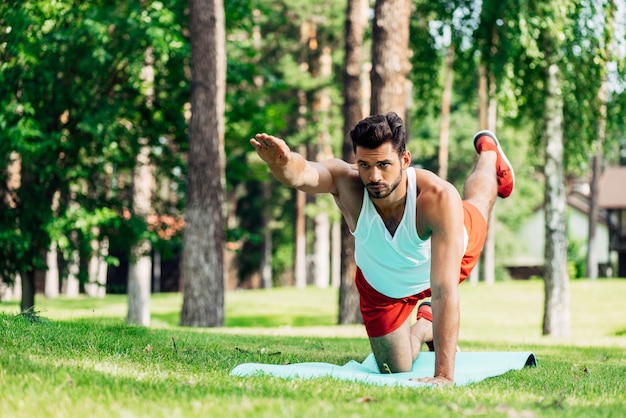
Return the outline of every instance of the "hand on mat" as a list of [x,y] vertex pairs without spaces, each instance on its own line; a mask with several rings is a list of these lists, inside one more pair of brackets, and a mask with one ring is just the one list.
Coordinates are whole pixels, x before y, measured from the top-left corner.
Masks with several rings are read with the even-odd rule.
[[446,386],[450,386],[454,384],[453,380],[448,379],[442,376],[434,376],[436,377],[416,378],[411,378],[408,380],[435,385],[441,387]]

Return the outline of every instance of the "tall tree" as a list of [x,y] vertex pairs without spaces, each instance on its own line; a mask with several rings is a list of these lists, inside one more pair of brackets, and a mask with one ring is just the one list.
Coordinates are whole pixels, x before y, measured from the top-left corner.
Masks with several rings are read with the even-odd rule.
[[[478,76],[478,110],[479,120],[478,129],[483,130],[487,129],[493,132],[497,131],[497,112],[498,102],[496,97],[498,80],[504,77],[504,64],[507,60],[507,55],[516,53],[513,47],[506,44],[507,36],[503,36],[500,32],[505,32],[507,26],[500,23],[510,18],[506,2],[495,0],[486,0],[483,4],[480,16],[480,24],[475,33],[476,41],[476,47],[479,51]],[[494,206],[489,222],[488,232],[480,262],[480,269],[479,273],[484,282],[492,284],[495,282],[496,250],[496,231],[497,225],[495,213],[498,206]]]
[[226,77],[225,36],[225,21],[224,6],[222,0],[189,0],[190,30],[192,53],[191,118],[189,132],[188,177],[183,256],[183,304],[180,324],[195,326],[222,326],[224,322],[224,275],[223,250],[225,241],[223,217],[224,187],[224,104]]
[[441,102],[440,123],[439,146],[438,158],[439,166],[438,174],[443,180],[447,179],[448,171],[449,144],[450,130],[450,111],[451,105],[454,73],[453,68],[455,49],[454,45],[451,41],[447,49],[444,70],[444,76],[442,98]]
[[[150,314],[149,303],[151,291],[151,282],[152,262],[150,256],[151,245],[147,237],[135,244],[131,249],[131,258],[129,263],[127,292],[128,296],[128,304],[127,323],[146,326],[150,326]],[[137,157],[137,165],[134,171],[133,180],[133,210],[135,214],[145,220],[150,212],[153,177],[149,159],[150,149],[147,145],[143,145]]]
[[564,168],[563,127],[563,98],[561,94],[562,74],[559,67],[559,63],[552,61],[547,68],[544,141],[546,148],[544,172],[546,182],[545,189],[545,269],[544,273],[545,289],[543,329],[543,334],[564,337],[569,336],[569,277],[567,268],[566,199]]
[[[345,161],[354,162],[354,155],[349,132],[363,117],[363,90],[361,84],[362,67],[364,59],[363,48],[364,36],[367,23],[368,0],[348,0],[347,5],[345,27],[345,60],[343,76],[343,113],[344,119],[342,153],[342,157]],[[356,272],[354,257],[354,238],[345,221],[342,220],[341,229],[341,278],[339,292],[339,311],[338,324],[358,323],[362,321],[359,306],[359,297],[354,280]]]
[[408,47],[409,43],[409,23],[411,11],[411,2],[407,0],[376,0],[373,19],[372,38],[371,103],[371,114],[378,114],[393,111],[399,115],[405,120],[407,119],[407,74],[410,68]]
[[[313,217],[314,227],[313,258],[313,280],[315,285],[322,288],[330,286],[331,270],[331,227],[337,212],[329,196],[315,196],[316,212]],[[330,88],[322,88],[314,95],[313,112],[314,122],[319,125],[315,147],[317,151],[316,160],[321,161],[334,157],[331,146],[331,135],[328,129],[329,125],[331,107]],[[329,78],[332,74],[331,47],[323,46],[314,74],[324,78]]]
[[[161,1],[113,3],[100,1],[86,2],[30,0],[0,4],[0,60],[4,63],[0,69],[0,100],[3,111],[0,117],[0,154],[5,162],[10,155],[16,155],[21,163],[21,185],[10,192],[11,198],[0,206],[0,273],[5,281],[21,272],[24,288],[22,306],[26,309],[34,304],[34,276],[45,267],[45,255],[54,240],[65,263],[75,254],[80,254],[81,278],[85,278],[88,243],[93,239],[101,240],[107,235],[117,235],[128,247],[136,238],[121,212],[132,206],[123,181],[113,185],[118,178],[124,178],[132,171],[140,137],[151,140],[174,136],[172,113],[180,117],[182,103],[170,96],[178,89],[161,76],[164,87],[161,93],[167,105],[160,103],[151,110],[146,108],[140,75],[143,64],[143,51],[147,45],[158,44],[159,57],[173,58],[172,47],[180,42],[168,31],[175,23]],[[179,75],[181,70],[173,66],[171,74]],[[56,209],[52,210],[54,198],[60,202]],[[164,66],[161,58],[155,65]]]
[[[295,197],[294,201],[295,205],[294,240],[294,280],[296,288],[305,288],[309,281],[309,272],[307,260],[307,250],[308,246],[307,233],[307,216],[306,212],[307,202],[307,198],[306,193],[300,190],[294,190]],[[311,65],[309,58],[312,45],[317,45],[317,40],[315,37],[315,30],[313,22],[309,19],[304,19],[300,24],[300,40],[301,52],[298,56],[298,66],[303,75],[308,76]],[[310,108],[308,95],[303,85],[299,87],[296,93],[298,108],[298,116],[296,120],[297,131],[302,132],[306,131],[307,119],[307,113]],[[308,157],[308,147],[304,143],[299,145],[298,152],[306,158]]]
[[608,74],[608,67],[612,61],[611,50],[613,46],[614,18],[616,5],[613,1],[609,0],[607,8],[606,19],[598,53],[600,84],[597,95],[597,110],[596,135],[592,145],[589,208],[588,237],[586,264],[586,276],[592,280],[598,278],[598,242],[596,234],[599,215],[599,205],[598,198],[600,177],[602,173],[602,163],[604,156],[604,146],[607,130],[607,110],[609,97]]
[[519,23],[521,30],[521,37],[525,47],[525,54],[538,70],[537,76],[542,80],[543,89],[527,90],[528,97],[541,97],[535,103],[536,107],[543,102],[539,135],[544,148],[544,167],[543,172],[545,179],[544,204],[545,220],[545,261],[544,278],[545,288],[543,330],[543,334],[561,337],[569,335],[570,316],[569,309],[569,277],[567,267],[566,205],[564,136],[565,132],[565,97],[568,91],[565,68],[567,63],[566,46],[574,27],[572,19],[573,9],[573,2],[546,3],[539,1],[530,1],[520,8]]

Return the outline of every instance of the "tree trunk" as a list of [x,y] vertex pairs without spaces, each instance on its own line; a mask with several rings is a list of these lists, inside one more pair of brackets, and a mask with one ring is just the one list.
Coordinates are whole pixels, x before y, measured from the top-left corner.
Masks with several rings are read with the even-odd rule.
[[323,288],[328,288],[330,281],[330,223],[328,213],[321,210],[315,217],[314,220],[315,225],[314,230],[315,239],[314,242],[314,283],[316,287]]
[[[598,192],[599,188],[599,180],[601,175],[603,151],[602,142],[598,136],[595,144],[597,148],[595,155],[592,158],[592,172],[590,184],[589,209],[588,220],[588,242],[586,262],[586,276],[590,279],[594,280],[598,278],[598,255],[597,257],[598,246],[596,233],[599,214]],[[606,105],[600,106],[604,108],[604,119],[601,115],[598,121],[598,134],[600,134],[600,125],[606,123]]]
[[35,300],[35,271],[32,267],[29,271],[24,271],[20,274],[21,282],[21,299],[20,308],[21,312],[34,308]]
[[495,231],[496,227],[495,212],[495,206],[494,206],[491,213],[488,224],[488,230],[481,258],[481,277],[484,282],[491,285],[495,283],[495,277],[496,241],[496,236]]
[[[329,205],[329,196],[316,196],[317,213],[314,218],[314,244],[313,248],[314,276],[314,282],[317,287],[326,288],[330,285],[331,265],[331,219],[330,215],[336,208]],[[317,134],[317,153],[316,160],[320,162],[332,158],[331,137],[328,128],[330,122],[331,100],[327,87],[316,92],[315,101],[313,105],[314,121],[319,127]],[[332,74],[332,62],[331,51],[330,47],[323,47],[319,60],[319,76],[329,78]]]
[[547,92],[545,114],[545,128],[544,137],[546,149],[544,173],[545,177],[545,270],[544,274],[545,288],[545,300],[543,326],[543,334],[558,337],[569,337],[570,327],[569,300],[569,280],[567,268],[566,207],[566,195],[563,163],[564,159],[563,134],[563,98],[561,94],[561,76],[559,66],[552,63],[548,68]]
[[108,254],[108,238],[104,237],[102,241],[94,240],[92,241],[91,245],[93,253],[89,261],[89,282],[85,286],[85,291],[89,296],[103,298],[106,294],[106,280],[108,265],[104,259]]
[[148,241],[144,241],[139,245],[134,246],[131,252],[131,260],[128,273],[128,285],[127,289],[128,299],[128,306],[127,323],[145,326],[150,326],[150,306],[151,280],[151,272],[152,266],[150,256],[150,245]]
[[[295,236],[294,254],[294,279],[296,288],[305,288],[307,284],[306,246],[306,216],[305,212],[306,202],[306,193],[299,190],[295,190],[295,228],[294,232]],[[306,157],[306,148],[303,146],[299,146],[299,152]]]
[[380,114],[393,111],[405,120],[407,116],[407,76],[410,66],[408,59],[409,31],[409,23],[411,4],[410,0],[376,0],[373,23],[372,60],[371,83],[372,94],[371,99],[371,114]]
[[271,217],[269,211],[269,203],[271,200],[271,183],[267,181],[262,184],[263,201],[268,202],[262,213],[264,227],[263,232],[264,237],[262,245],[261,272],[261,284],[262,288],[267,289],[272,288],[273,283],[272,268],[272,251],[273,245],[272,238]]
[[341,280],[341,267],[342,263],[341,258],[341,219],[332,221],[331,230],[331,276],[330,280],[331,284],[331,287],[339,289]]
[[590,196],[588,242],[586,264],[586,273],[587,277],[593,280],[598,278],[598,247],[596,232],[599,214],[599,204],[598,199],[599,181],[602,169],[603,150],[603,146],[606,135],[607,118],[608,86],[607,73],[608,71],[607,64],[611,59],[611,51],[610,47],[613,40],[613,33],[615,6],[615,2],[609,2],[609,11],[607,14],[607,22],[605,32],[605,40],[602,52],[601,84],[597,94],[599,106],[597,124],[597,135],[594,142],[595,147],[595,151],[592,162],[592,173],[590,185]]
[[181,316],[181,325],[194,326],[222,326],[224,322],[224,250],[225,238],[223,206],[225,185],[224,166],[224,118],[226,71],[225,42],[225,19],[223,2],[218,0],[189,0],[190,32],[192,51],[192,76],[191,99],[192,114],[189,127],[188,178],[183,257],[183,304]]
[[438,175],[446,181],[448,172],[449,141],[450,131],[450,112],[452,92],[453,80],[454,46],[451,42],[447,50],[445,64],[444,87],[443,85],[441,115],[438,160],[439,166]]
[[[482,278],[485,283],[490,284],[494,284],[496,279],[495,275],[496,259],[496,211],[497,205],[494,205],[488,223],[488,229],[482,257]],[[487,72],[488,87],[487,114],[487,123],[486,127],[481,129],[488,129],[495,133],[497,130],[497,113],[496,84],[495,78],[493,72]]]
[[[487,66],[483,59],[480,60],[478,67],[478,128],[480,130],[488,129],[488,118],[489,96],[487,70]],[[484,250],[477,263],[471,272],[468,281],[472,284],[476,285],[479,281],[481,273],[484,255]],[[489,230],[491,229],[491,225],[489,225],[488,233],[485,244],[487,247],[489,239]]]
[[[344,123],[343,132],[343,144],[341,150],[341,155],[344,160],[353,163],[355,158],[350,137],[350,131],[363,117],[363,89],[361,85],[361,80],[363,60],[363,38],[367,24],[369,6],[367,0],[348,0],[345,29],[345,63],[343,77],[343,95],[344,99],[343,110]],[[344,219],[341,219],[341,280],[339,286],[339,307],[338,324],[345,324],[361,323],[363,321],[359,307],[359,295],[354,280],[356,273],[356,265],[354,261],[354,237]]]
[[[25,242],[25,252],[22,256],[23,260],[28,260],[29,266],[20,272],[22,281],[21,304],[22,310],[34,307],[36,291],[36,278],[40,276],[45,279],[45,271],[38,267],[45,265],[47,251],[50,246],[50,238],[45,226],[52,219],[52,204],[54,193],[54,178],[50,179],[50,185],[43,184],[35,174],[40,168],[33,160],[25,164],[18,154],[12,154],[7,183],[9,191],[12,201],[8,202],[10,206],[14,206],[18,219],[18,227],[24,236],[29,238]],[[45,195],[44,200],[49,199],[48,204],[41,207],[34,207],[33,196],[39,196]]]
[[[364,33],[367,24],[368,0],[348,0],[345,27],[345,63],[343,77],[344,84],[343,91],[344,103],[343,107],[344,123],[344,138],[342,148],[342,157],[345,161],[354,162],[354,155],[349,132],[363,117],[363,91],[361,84],[363,54],[362,50]],[[341,278],[339,290],[339,301],[338,324],[361,323],[362,319],[359,307],[359,295],[354,281],[356,270],[354,258],[354,238],[345,221],[342,218],[341,227]]]
[[[295,219],[294,232],[295,236],[294,249],[294,281],[295,287],[301,289],[306,287],[308,283],[308,274],[309,270],[307,260],[307,218],[306,214],[307,196],[303,191],[295,190]],[[303,132],[307,125],[306,112],[309,106],[307,95],[304,90],[297,91],[298,115],[296,122],[297,132]],[[314,23],[309,20],[302,22],[300,29],[300,43],[301,51],[305,51],[310,48],[311,43],[309,41],[315,37]],[[299,67],[304,71],[311,68],[311,64],[307,59],[307,53],[302,53],[299,58]],[[307,159],[308,157],[308,147],[304,144],[298,145],[298,152]]]
[[[146,326],[150,326],[150,311],[149,304],[151,292],[152,273],[151,244],[148,240],[141,240],[132,247],[128,276],[128,308],[127,323]],[[150,147],[146,145],[147,141],[140,139],[141,146],[133,176],[133,210],[135,215],[146,220],[150,213],[154,180],[152,171],[150,167]],[[144,65],[141,76],[146,92],[146,104],[148,108],[153,107],[154,97],[154,52],[152,47],[148,47],[144,52]]]
[[267,289],[271,289],[273,286],[272,263],[272,230],[268,228],[265,228],[263,234],[264,235],[262,247],[261,275],[261,284],[262,288]]
[[76,298],[79,296],[80,288],[79,274],[80,272],[80,258],[79,251],[74,250],[72,254],[71,259],[68,263],[68,274],[64,281],[63,286],[63,293],[65,297],[72,298]]
[[153,250],[152,255],[152,293],[161,293],[162,286],[161,282],[162,274],[162,267],[161,265],[162,261],[160,252],[157,250]]
[[[132,246],[128,275],[128,308],[127,323],[148,326],[150,322],[150,311],[149,304],[151,289],[151,279],[152,267],[150,255],[151,245],[148,240],[143,240]],[[133,177],[133,210],[135,216],[145,219],[150,214],[153,181],[154,181],[150,166],[150,147],[143,144],[138,155]]]
[[481,60],[478,67],[478,116],[479,122],[478,126],[479,130],[488,129],[488,118],[489,96],[488,80],[487,71],[487,64]]
[[45,287],[44,294],[46,298],[51,299],[57,298],[59,295],[59,278],[58,257],[57,246],[56,242],[52,242],[51,247],[46,256],[47,268],[45,278]]
[[[487,129],[496,132],[497,102],[495,97],[496,91],[495,77],[489,71],[486,63],[480,62],[478,70],[479,79],[478,86],[479,110],[478,109],[479,130],[483,130]],[[495,205],[489,218],[487,235],[482,254],[480,260],[475,269],[476,273],[470,276],[470,282],[475,283],[481,278],[485,283],[492,284],[495,282],[495,245],[496,238]]]

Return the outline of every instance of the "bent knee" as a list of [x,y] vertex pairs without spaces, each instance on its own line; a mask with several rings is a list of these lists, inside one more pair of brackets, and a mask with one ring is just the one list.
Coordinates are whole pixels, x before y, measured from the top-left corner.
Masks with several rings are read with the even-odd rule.
[[411,343],[410,324],[410,318],[407,318],[403,326],[390,333],[380,337],[370,337],[370,344],[378,366],[381,373],[394,373],[407,372],[411,370],[413,362],[413,352]]
[[385,374],[407,372],[411,371],[413,361],[411,351],[410,349],[403,349],[399,350],[395,347],[390,347],[385,344],[376,345],[375,342],[372,346],[373,351],[380,373]]

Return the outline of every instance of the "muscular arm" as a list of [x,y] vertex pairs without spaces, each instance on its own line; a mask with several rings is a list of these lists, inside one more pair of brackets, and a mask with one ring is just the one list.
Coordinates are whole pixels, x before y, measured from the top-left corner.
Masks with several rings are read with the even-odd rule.
[[459,300],[458,287],[460,268],[463,252],[463,211],[461,199],[456,190],[447,183],[442,183],[431,191],[424,205],[420,205],[422,221],[426,224],[431,234],[431,249],[432,253],[431,272],[432,305],[433,315],[433,332],[435,351],[435,377],[429,383],[446,384],[454,383],[454,364],[460,323],[459,314]]
[[268,165],[274,177],[285,185],[296,188],[308,193],[326,193],[337,194],[337,186],[335,180],[336,176],[347,172],[351,169],[346,162],[338,159],[331,159],[320,163],[307,160],[297,153],[292,152],[284,140],[263,133],[257,135],[250,140],[251,145],[255,148],[258,154]]

